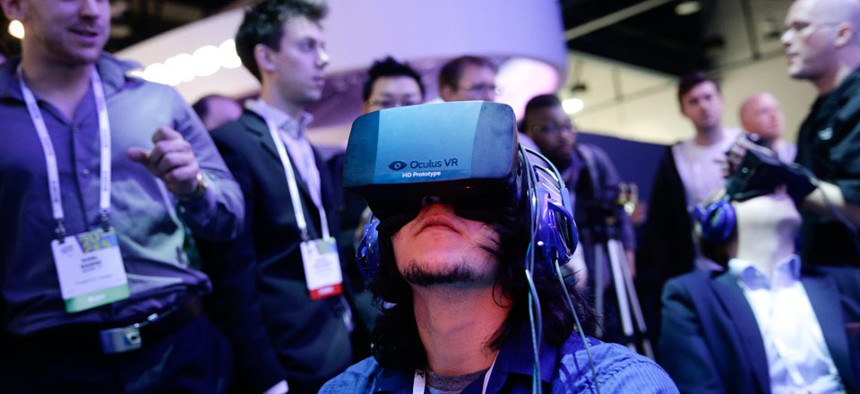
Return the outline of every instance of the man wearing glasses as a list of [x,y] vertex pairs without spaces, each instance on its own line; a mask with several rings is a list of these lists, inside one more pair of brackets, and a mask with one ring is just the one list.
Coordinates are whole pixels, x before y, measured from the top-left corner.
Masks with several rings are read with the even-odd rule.
[[441,68],[439,76],[439,95],[445,102],[478,100],[487,101],[494,101],[500,90],[495,81],[498,68],[493,62],[486,58],[471,56],[461,56],[450,61]]
[[421,77],[409,64],[401,63],[389,56],[381,60],[376,60],[368,71],[368,78],[363,87],[363,96],[362,113],[364,114],[378,110],[423,103],[425,95],[425,89],[421,81]]
[[[495,82],[498,68],[494,62],[487,58],[472,56],[462,56],[449,61],[441,68],[438,79],[439,96],[446,102],[479,100],[486,101],[495,101],[497,96],[503,91]],[[521,130],[518,134],[518,141],[526,147],[533,149],[538,149],[534,143],[525,131]]]
[[[540,150],[558,169],[570,193],[577,225],[580,231],[580,242],[584,255],[581,259],[578,252],[574,258],[574,269],[581,275],[586,276],[589,289],[599,288],[611,297],[610,285],[611,271],[607,260],[603,267],[595,267],[595,249],[606,242],[607,233],[603,230],[609,225],[613,231],[612,235],[621,240],[630,273],[635,275],[635,234],[629,217],[617,201],[619,196],[619,178],[616,168],[607,154],[597,146],[577,142],[577,131],[556,95],[548,94],[533,97],[527,104],[521,127],[535,143]],[[604,339],[610,341],[620,340],[621,331],[617,324],[618,309],[616,305],[605,308],[605,334],[597,333]],[[597,268],[603,270],[601,283],[595,284]],[[582,263],[588,268],[583,271]],[[597,312],[604,313],[604,309]]]
[[[860,223],[860,169],[860,106],[860,74],[857,70],[860,65],[860,2],[845,0],[801,0],[793,3],[785,20],[786,29],[781,38],[788,62],[788,74],[795,79],[807,80],[814,85],[819,95],[798,134],[796,163],[810,169],[821,181],[815,190],[799,199],[803,222],[801,233],[801,251],[804,262],[815,264],[843,265],[860,264],[860,247],[856,228]],[[836,220],[841,215],[843,223]]]

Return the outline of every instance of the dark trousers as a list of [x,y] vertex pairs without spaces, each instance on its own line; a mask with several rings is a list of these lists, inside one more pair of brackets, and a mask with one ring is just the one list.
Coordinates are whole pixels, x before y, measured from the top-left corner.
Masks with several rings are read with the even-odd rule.
[[145,343],[141,349],[119,354],[103,355],[97,348],[85,353],[77,349],[52,349],[30,341],[6,337],[0,355],[0,379],[3,393],[208,393],[224,393],[232,377],[232,355],[228,342],[205,317],[199,316],[186,324],[173,335],[165,337],[154,343]]

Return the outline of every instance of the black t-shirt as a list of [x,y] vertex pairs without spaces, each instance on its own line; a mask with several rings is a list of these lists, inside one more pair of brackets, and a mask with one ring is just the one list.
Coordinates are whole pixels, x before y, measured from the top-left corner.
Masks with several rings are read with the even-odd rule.
[[[797,144],[798,148],[796,162],[810,169],[819,179],[839,186],[846,201],[860,204],[860,70],[855,70],[833,92],[817,99],[800,129]],[[856,230],[850,230],[845,224],[804,209],[800,248],[804,263],[820,265],[847,265],[860,266],[860,247]]]

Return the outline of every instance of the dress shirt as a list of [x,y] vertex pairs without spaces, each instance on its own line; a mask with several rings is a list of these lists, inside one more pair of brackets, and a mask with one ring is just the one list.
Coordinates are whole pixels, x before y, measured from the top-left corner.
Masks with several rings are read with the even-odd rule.
[[800,280],[800,258],[795,254],[777,264],[770,279],[749,261],[733,259],[729,262],[730,273],[736,277],[753,311],[763,338],[768,360],[772,393],[839,393],[844,391],[838,372],[825,342],[821,328],[803,285]]
[[[16,335],[27,335],[43,329],[73,324],[96,323],[107,324],[145,316],[170,306],[186,294],[207,292],[210,286],[207,276],[189,267],[183,247],[184,233],[180,216],[197,237],[218,241],[229,239],[239,232],[244,216],[242,194],[202,124],[179,94],[172,88],[127,76],[126,72],[134,66],[104,54],[95,65],[103,82],[111,131],[111,224],[116,230],[130,290],[130,297],[112,304],[72,314],[66,313],[50,246],[55,228],[48,188],[45,156],[22,95],[15,70],[20,60],[11,60],[0,67],[0,115],[3,125],[0,135],[0,234],[0,278],[4,327]],[[99,121],[93,93],[91,88],[78,105],[73,119],[69,119],[48,102],[37,100],[56,154],[67,235],[76,234],[99,228]],[[177,202],[162,182],[143,165],[128,158],[126,151],[131,146],[153,149],[152,136],[159,126],[168,126],[178,131],[189,144],[208,183],[208,190],[200,198]]]
[[292,161],[293,167],[298,174],[308,187],[311,197],[318,209],[323,209],[321,197],[320,175],[315,160],[312,147],[306,136],[306,131],[309,125],[313,120],[313,116],[306,112],[302,112],[297,120],[280,110],[269,105],[261,99],[256,100],[249,100],[246,104],[246,108],[271,121],[275,125]]

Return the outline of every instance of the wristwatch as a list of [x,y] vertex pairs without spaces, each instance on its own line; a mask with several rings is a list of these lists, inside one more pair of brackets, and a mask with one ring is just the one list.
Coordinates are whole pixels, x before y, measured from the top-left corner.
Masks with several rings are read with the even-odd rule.
[[197,199],[201,197],[206,193],[208,185],[205,177],[202,172],[198,172],[197,177],[197,186],[195,190],[191,193],[186,195],[179,196],[179,200],[183,202],[189,201]]

